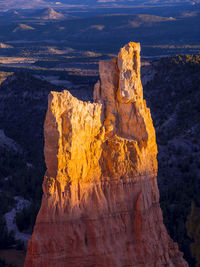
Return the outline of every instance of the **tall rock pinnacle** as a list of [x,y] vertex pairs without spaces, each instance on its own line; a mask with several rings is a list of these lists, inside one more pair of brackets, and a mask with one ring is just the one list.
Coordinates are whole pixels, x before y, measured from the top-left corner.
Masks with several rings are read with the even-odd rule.
[[48,101],[48,109],[44,126],[45,138],[45,157],[47,169],[43,184],[43,196],[41,208],[38,214],[33,234],[29,242],[25,263],[25,267],[120,267],[130,266],[135,267],[172,266],[183,267],[188,266],[177,246],[170,238],[163,223],[162,213],[159,204],[159,193],[157,185],[157,148],[154,129],[150,113],[143,98],[143,92],[140,77],[140,44],[130,43],[120,50],[118,57],[108,62],[104,61],[100,62],[100,81],[94,86],[94,103],[88,103],[80,101],[72,96],[68,91],[50,93]]

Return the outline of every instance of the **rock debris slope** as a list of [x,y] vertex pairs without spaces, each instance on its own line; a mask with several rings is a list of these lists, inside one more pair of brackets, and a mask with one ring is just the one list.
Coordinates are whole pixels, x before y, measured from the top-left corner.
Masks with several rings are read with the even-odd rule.
[[120,50],[118,57],[108,62],[104,61],[100,62],[100,81],[94,86],[94,103],[88,103],[80,101],[72,96],[68,91],[49,93],[48,108],[44,127],[45,139],[45,157],[47,169],[44,179],[43,186],[44,191],[41,208],[38,214],[33,234],[29,242],[25,263],[25,267],[107,267],[178,266],[182,267],[188,266],[177,246],[168,235],[163,222],[162,214],[159,204],[159,193],[157,185],[157,148],[154,129],[150,112],[143,97],[143,92],[140,77],[140,43],[130,43]]

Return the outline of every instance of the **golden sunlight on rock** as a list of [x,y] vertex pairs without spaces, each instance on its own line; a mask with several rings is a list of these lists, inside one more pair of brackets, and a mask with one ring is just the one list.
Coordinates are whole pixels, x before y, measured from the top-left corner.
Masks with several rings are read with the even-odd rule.
[[45,157],[47,169],[43,184],[43,198],[41,208],[38,214],[33,234],[29,242],[25,263],[25,267],[118,267],[131,266],[135,267],[172,266],[183,267],[188,266],[177,246],[170,238],[163,223],[162,213],[159,204],[159,193],[157,185],[157,148],[154,129],[150,112],[143,97],[143,92],[140,77],[140,43],[130,43],[120,50],[118,57],[110,61],[103,61],[99,63],[100,79],[94,87],[94,103],[88,103],[80,101],[74,97],[67,91],[50,93],[48,101],[48,109],[44,126],[45,140]]

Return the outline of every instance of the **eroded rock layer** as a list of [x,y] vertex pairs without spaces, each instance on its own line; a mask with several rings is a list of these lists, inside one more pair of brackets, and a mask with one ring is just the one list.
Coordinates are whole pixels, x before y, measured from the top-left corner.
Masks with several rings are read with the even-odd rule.
[[163,222],[162,214],[159,204],[159,193],[157,185],[157,148],[154,129],[150,113],[143,98],[143,92],[140,77],[140,45],[136,43],[130,43],[120,50],[118,57],[108,62],[104,61],[100,62],[100,81],[94,86],[94,103],[88,103],[77,100],[67,91],[49,93],[48,108],[44,127],[45,137],[45,157],[47,169],[44,179],[43,186],[44,191],[41,208],[38,214],[33,234],[29,242],[25,265],[27,267],[107,267],[144,266],[148,267],[155,266],[188,266],[177,246],[168,235]]

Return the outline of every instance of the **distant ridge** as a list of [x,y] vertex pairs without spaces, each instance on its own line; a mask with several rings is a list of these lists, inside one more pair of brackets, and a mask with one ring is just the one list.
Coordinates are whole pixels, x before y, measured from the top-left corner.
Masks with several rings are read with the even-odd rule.
[[35,17],[46,20],[61,20],[66,18],[66,16],[61,13],[56,11],[52,8],[47,8],[39,10],[38,9],[37,14],[35,11]]
[[109,4],[110,6],[119,4],[120,5],[142,5],[146,6],[151,5],[164,5],[189,4],[193,5],[200,4],[200,0],[128,0],[130,1],[124,0],[85,0],[87,1],[79,0],[57,0],[59,1],[53,0],[10,0],[8,1],[0,0],[0,10],[22,9],[26,9],[52,7],[52,8],[70,6],[93,6],[98,5],[96,6]]
[[13,47],[4,43],[0,43],[0,48],[6,49],[13,48]]
[[14,29],[13,32],[23,31],[34,30],[36,30],[34,28],[28,25],[24,24],[19,24],[19,26]]

